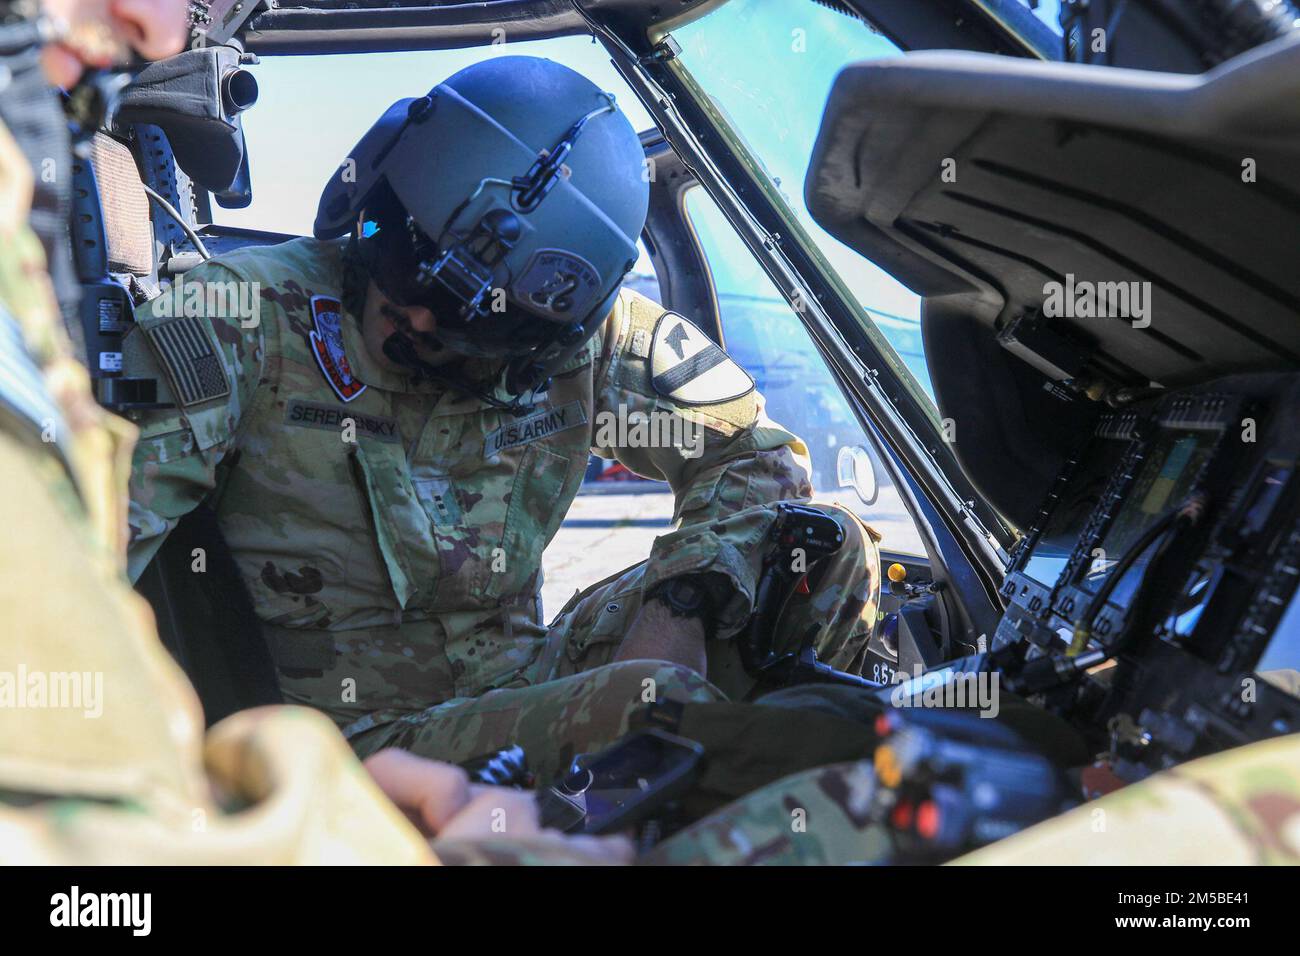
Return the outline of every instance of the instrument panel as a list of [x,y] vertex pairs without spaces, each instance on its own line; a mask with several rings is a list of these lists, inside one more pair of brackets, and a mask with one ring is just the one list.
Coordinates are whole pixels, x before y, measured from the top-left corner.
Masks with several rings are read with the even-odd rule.
[[1100,417],[1060,476],[1032,528],[1013,553],[1001,593],[1008,604],[990,646],[996,652],[1020,646],[1027,661],[1045,655],[1072,656],[1085,650],[1106,652],[1107,668],[1050,701],[1054,708],[1080,725],[1114,728],[1117,716],[1141,730],[1138,760],[1150,770],[1231,745],[1300,728],[1300,375],[1242,375],[1155,397]]

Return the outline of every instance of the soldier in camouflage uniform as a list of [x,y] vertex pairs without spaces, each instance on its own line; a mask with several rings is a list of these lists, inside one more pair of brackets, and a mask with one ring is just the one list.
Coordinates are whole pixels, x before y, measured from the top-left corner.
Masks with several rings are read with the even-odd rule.
[[[268,709],[231,718],[203,739],[196,700],[153,632],[147,610],[120,579],[121,478],[134,430],[97,408],[84,371],[67,352],[37,239],[25,225],[33,179],[12,137],[0,126],[0,383],[0,468],[7,480],[0,517],[12,546],[0,574],[0,604],[9,615],[0,647],[0,677],[76,670],[104,674],[103,712],[95,720],[76,710],[21,708],[5,697],[0,765],[0,857],[5,862],[411,862],[432,860],[426,845],[378,794],[325,721],[304,709]],[[1292,736],[1209,757],[1154,777],[963,859],[959,863],[1093,863],[1208,862],[1296,862],[1300,857],[1300,737]],[[664,843],[645,862],[783,863],[858,862],[883,858],[884,840],[864,825],[863,810],[871,778],[868,764],[845,764],[814,770],[774,783]],[[582,844],[545,839],[478,841],[450,831],[435,846],[445,862],[591,862]],[[394,761],[390,750],[371,762],[400,806],[445,824],[457,801],[428,802],[435,789],[456,790],[454,778],[425,789],[419,780],[392,781],[432,767]],[[138,34],[159,43],[167,6],[142,1],[131,8]],[[259,811],[226,816],[211,795],[220,790]],[[25,84],[24,66],[5,56],[15,91]],[[0,44],[8,54],[11,34],[0,24]],[[25,405],[14,403],[16,385],[26,385]]]
[[[629,712],[660,695],[705,701],[749,688],[730,648],[750,613],[776,501],[810,496],[807,450],[799,438],[767,419],[752,380],[691,322],[618,285],[634,261],[649,196],[638,139],[610,98],[577,74],[549,61],[507,56],[468,68],[421,99],[396,103],[346,161],[323,197],[315,238],[233,252],[192,271],[172,293],[140,307],[125,353],[127,371],[167,382],[176,410],[138,417],[143,434],[133,468],[130,565],[137,576],[181,517],[209,497],[265,628],[285,698],[328,712],[362,754],[390,745],[453,761],[519,742],[541,775],[623,734]],[[672,485],[678,529],[657,540],[648,560],[576,596],[548,629],[539,614],[540,558],[578,490],[591,451]],[[792,600],[784,632],[813,635],[822,659],[847,668],[875,624],[879,574],[875,538],[849,511],[836,510],[847,540],[815,590]],[[709,612],[679,620],[643,597],[680,578],[696,582]],[[626,440],[638,415],[697,431],[697,444]],[[536,330],[544,339],[531,353],[504,351]],[[252,309],[220,308],[253,290],[258,296]],[[677,627],[701,636],[698,645],[671,636]],[[503,311],[486,306],[500,292],[509,303]]]

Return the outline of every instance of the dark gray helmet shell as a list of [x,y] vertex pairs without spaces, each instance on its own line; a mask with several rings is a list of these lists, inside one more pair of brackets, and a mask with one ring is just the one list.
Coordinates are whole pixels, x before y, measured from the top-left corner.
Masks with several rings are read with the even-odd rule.
[[[508,209],[518,226],[518,238],[491,267],[493,288],[503,289],[516,307],[563,326],[583,325],[588,337],[609,310],[622,279],[637,257],[636,241],[644,225],[649,197],[643,154],[636,132],[609,95],[575,71],[547,59],[507,55],[469,66],[433,89],[426,98],[401,100],[388,109],[331,178],[321,198],[314,234],[331,239],[354,231],[366,202],[384,182],[420,228],[442,250],[468,239],[487,216]],[[585,116],[588,120],[574,139],[551,189],[533,209],[522,208],[508,183],[528,174]]]

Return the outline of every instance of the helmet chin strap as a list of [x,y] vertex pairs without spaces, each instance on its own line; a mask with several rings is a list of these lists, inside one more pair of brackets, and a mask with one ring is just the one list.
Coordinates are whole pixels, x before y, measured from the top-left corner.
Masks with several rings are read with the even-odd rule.
[[476,398],[494,407],[508,411],[516,415],[526,414],[536,406],[536,402],[526,403],[517,397],[514,401],[503,401],[457,375],[445,371],[421,359],[410,340],[400,332],[395,331],[385,339],[381,348],[390,361],[414,371],[418,377],[439,383]]

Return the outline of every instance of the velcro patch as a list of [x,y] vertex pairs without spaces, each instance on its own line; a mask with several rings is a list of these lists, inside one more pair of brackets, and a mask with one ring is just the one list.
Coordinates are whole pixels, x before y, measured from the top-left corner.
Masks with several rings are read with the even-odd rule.
[[325,296],[312,296],[310,304],[315,329],[310,333],[310,345],[317,363],[331,388],[342,402],[350,402],[364,392],[367,386],[354,376],[345,352],[341,330],[342,305],[339,300]]
[[653,386],[658,394],[682,405],[710,405],[728,402],[746,395],[755,388],[754,380],[696,326],[682,316],[672,312],[665,312],[656,323],[649,359]]
[[341,432],[346,420],[353,420],[358,435],[364,435],[382,442],[401,443],[401,438],[395,419],[368,415],[342,408],[292,399],[286,407],[285,424]]
[[650,337],[649,330],[644,328],[637,328],[633,333],[630,342],[630,349],[633,355],[643,358],[648,358],[650,353]]
[[180,317],[147,327],[145,331],[165,370],[175,396],[182,407],[188,407],[224,397],[230,394],[230,384],[224,367],[200,318],[196,317]]
[[485,441],[484,458],[491,458],[503,451],[546,438],[556,433],[586,424],[587,416],[584,404],[579,400],[575,400],[559,408],[545,408],[503,426],[490,433]]
[[563,250],[546,248],[538,250],[512,286],[512,291],[516,300],[534,310],[562,319],[580,318],[600,290],[599,272],[583,258]]
[[445,476],[422,477],[413,473],[412,482],[420,502],[435,525],[453,527],[462,523],[462,515],[451,479]]

